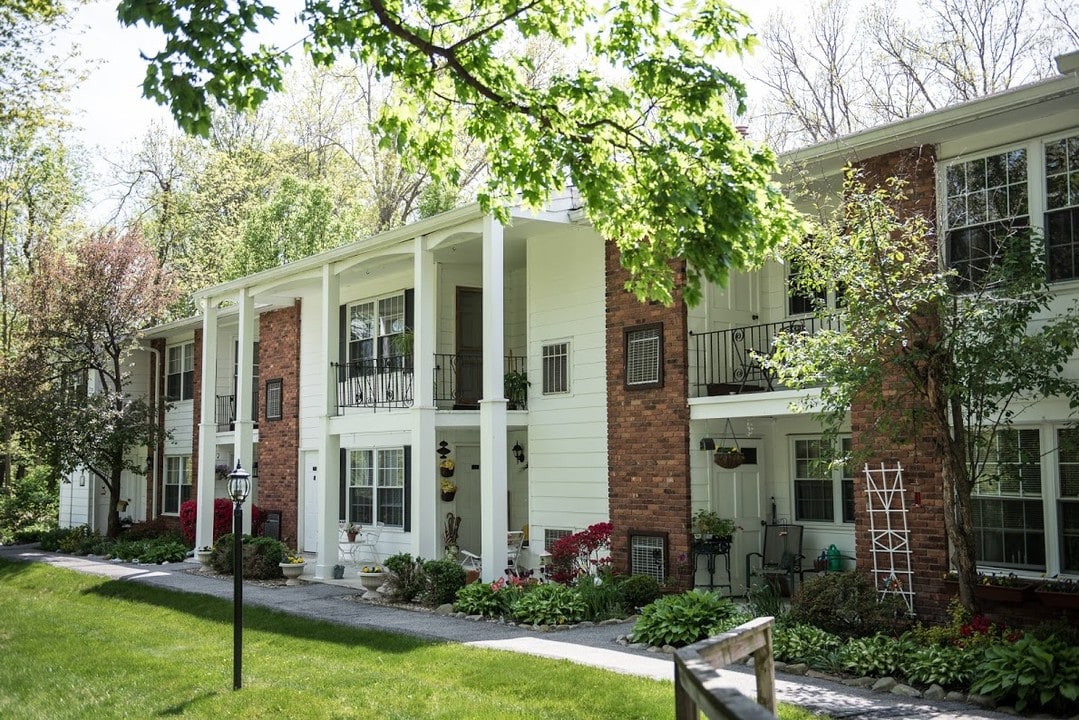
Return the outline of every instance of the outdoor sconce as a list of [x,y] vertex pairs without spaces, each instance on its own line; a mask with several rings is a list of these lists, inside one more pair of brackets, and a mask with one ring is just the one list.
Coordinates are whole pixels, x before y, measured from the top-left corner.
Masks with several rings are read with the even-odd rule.
[[518,464],[523,463],[525,459],[525,455],[523,447],[521,446],[519,442],[516,442],[512,448],[511,451]]

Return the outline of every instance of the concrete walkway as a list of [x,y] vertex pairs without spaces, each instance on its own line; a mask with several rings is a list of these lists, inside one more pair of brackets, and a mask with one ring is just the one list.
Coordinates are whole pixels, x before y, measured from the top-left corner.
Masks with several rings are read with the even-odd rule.
[[[308,582],[295,587],[267,586],[249,582],[244,585],[244,603],[349,626],[377,629],[427,638],[569,661],[621,673],[663,680],[673,679],[673,661],[665,655],[623,647],[614,641],[631,630],[628,623],[570,628],[548,633],[539,633],[493,622],[482,622],[364,602],[354,601],[359,589],[347,581],[343,583]],[[838,682],[780,674],[777,683],[777,699],[837,718],[928,718],[944,720],[1011,717],[965,704],[916,700],[849,687]],[[169,565],[134,565],[40,551],[36,546],[0,546],[0,558],[16,561],[43,562],[75,571],[179,591],[200,593],[231,600],[233,580],[199,572],[196,561]],[[720,674],[725,682],[751,697],[755,696],[755,680],[752,672],[742,667],[724,669]]]

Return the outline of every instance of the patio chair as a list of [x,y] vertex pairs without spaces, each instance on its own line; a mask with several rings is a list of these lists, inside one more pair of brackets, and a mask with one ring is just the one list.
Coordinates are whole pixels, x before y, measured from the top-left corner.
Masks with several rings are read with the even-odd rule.
[[[791,524],[765,525],[763,553],[752,552],[746,555],[746,581],[748,585],[753,575],[761,576],[774,587],[778,587],[780,578],[785,578],[788,591],[793,592],[796,574],[800,583],[803,578],[802,561],[804,557],[802,553],[802,543],[804,526]],[[753,557],[760,558],[759,567],[753,569]]]
[[460,550],[461,558],[460,565],[466,570],[474,570],[478,571],[482,570],[482,557],[467,550],[462,549]]
[[518,561],[524,541],[524,531],[508,531],[507,536],[507,565],[517,570]]
[[377,545],[383,526],[379,523],[374,525],[364,527],[359,534],[354,545],[353,558],[358,554],[362,560],[365,554],[370,555],[373,562],[380,564],[381,560],[377,549]]

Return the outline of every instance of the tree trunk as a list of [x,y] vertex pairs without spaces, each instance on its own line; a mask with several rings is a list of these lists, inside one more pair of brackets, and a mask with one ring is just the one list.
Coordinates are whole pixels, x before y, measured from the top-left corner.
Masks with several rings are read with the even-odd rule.
[[108,509],[107,537],[112,538],[118,538],[121,529],[118,505],[121,499],[121,486],[122,464],[120,461],[113,464],[110,474],[110,478],[106,482],[110,497],[110,503]]

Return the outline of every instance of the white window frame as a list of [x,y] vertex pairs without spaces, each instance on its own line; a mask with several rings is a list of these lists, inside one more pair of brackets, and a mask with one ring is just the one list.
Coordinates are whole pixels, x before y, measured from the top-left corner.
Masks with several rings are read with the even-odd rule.
[[[853,465],[849,460],[841,465],[826,469],[822,476],[812,476],[813,468],[807,468],[804,475],[800,475],[799,466],[799,443],[816,443],[823,446],[826,441],[822,436],[791,436],[789,445],[791,476],[791,507],[795,522],[851,527],[855,521],[856,508],[853,507],[853,489],[855,480]],[[832,519],[807,518],[800,515],[799,498],[799,483],[811,483],[827,484],[830,495]],[[839,435],[836,441],[840,443],[840,453],[849,459],[852,443],[850,435]]]
[[[347,362],[374,361],[375,367],[381,368],[388,359],[400,355],[395,348],[395,338],[406,332],[405,297],[404,291],[397,292],[348,303],[346,307],[346,344]],[[355,312],[359,309],[369,306],[369,337],[354,339],[352,333]],[[371,342],[370,355],[357,354],[354,348],[354,343],[364,343]]]
[[571,382],[570,373],[572,353],[570,340],[560,340],[544,343],[541,347],[541,376],[542,380],[541,389],[543,395],[562,395],[571,393]]
[[[349,449],[346,454],[346,517],[348,522],[363,525],[377,524],[387,527],[403,529],[409,509],[405,491],[405,451],[403,447],[375,448]],[[363,496],[370,497],[369,510],[365,502],[361,508],[355,508],[356,501]]]
[[[645,325],[628,327],[624,328],[624,350],[625,384],[627,388],[661,388],[664,382],[663,373],[664,351],[663,353],[664,336],[662,323],[653,323]],[[642,353],[641,357],[636,357],[635,353]],[[643,356],[647,352],[649,356]]]
[[[162,515],[178,516],[183,503],[190,498],[193,481],[191,455],[166,455],[165,460],[165,466],[162,497]],[[175,492],[175,509],[170,509],[170,496]],[[187,497],[184,497],[184,487],[187,488]]]
[[[193,400],[194,394],[194,342],[187,342],[167,346],[166,351],[166,396],[168,400],[176,402]],[[170,386],[174,377],[178,378],[179,389],[177,394],[173,395],[170,390]],[[189,376],[190,380],[185,382]]]

